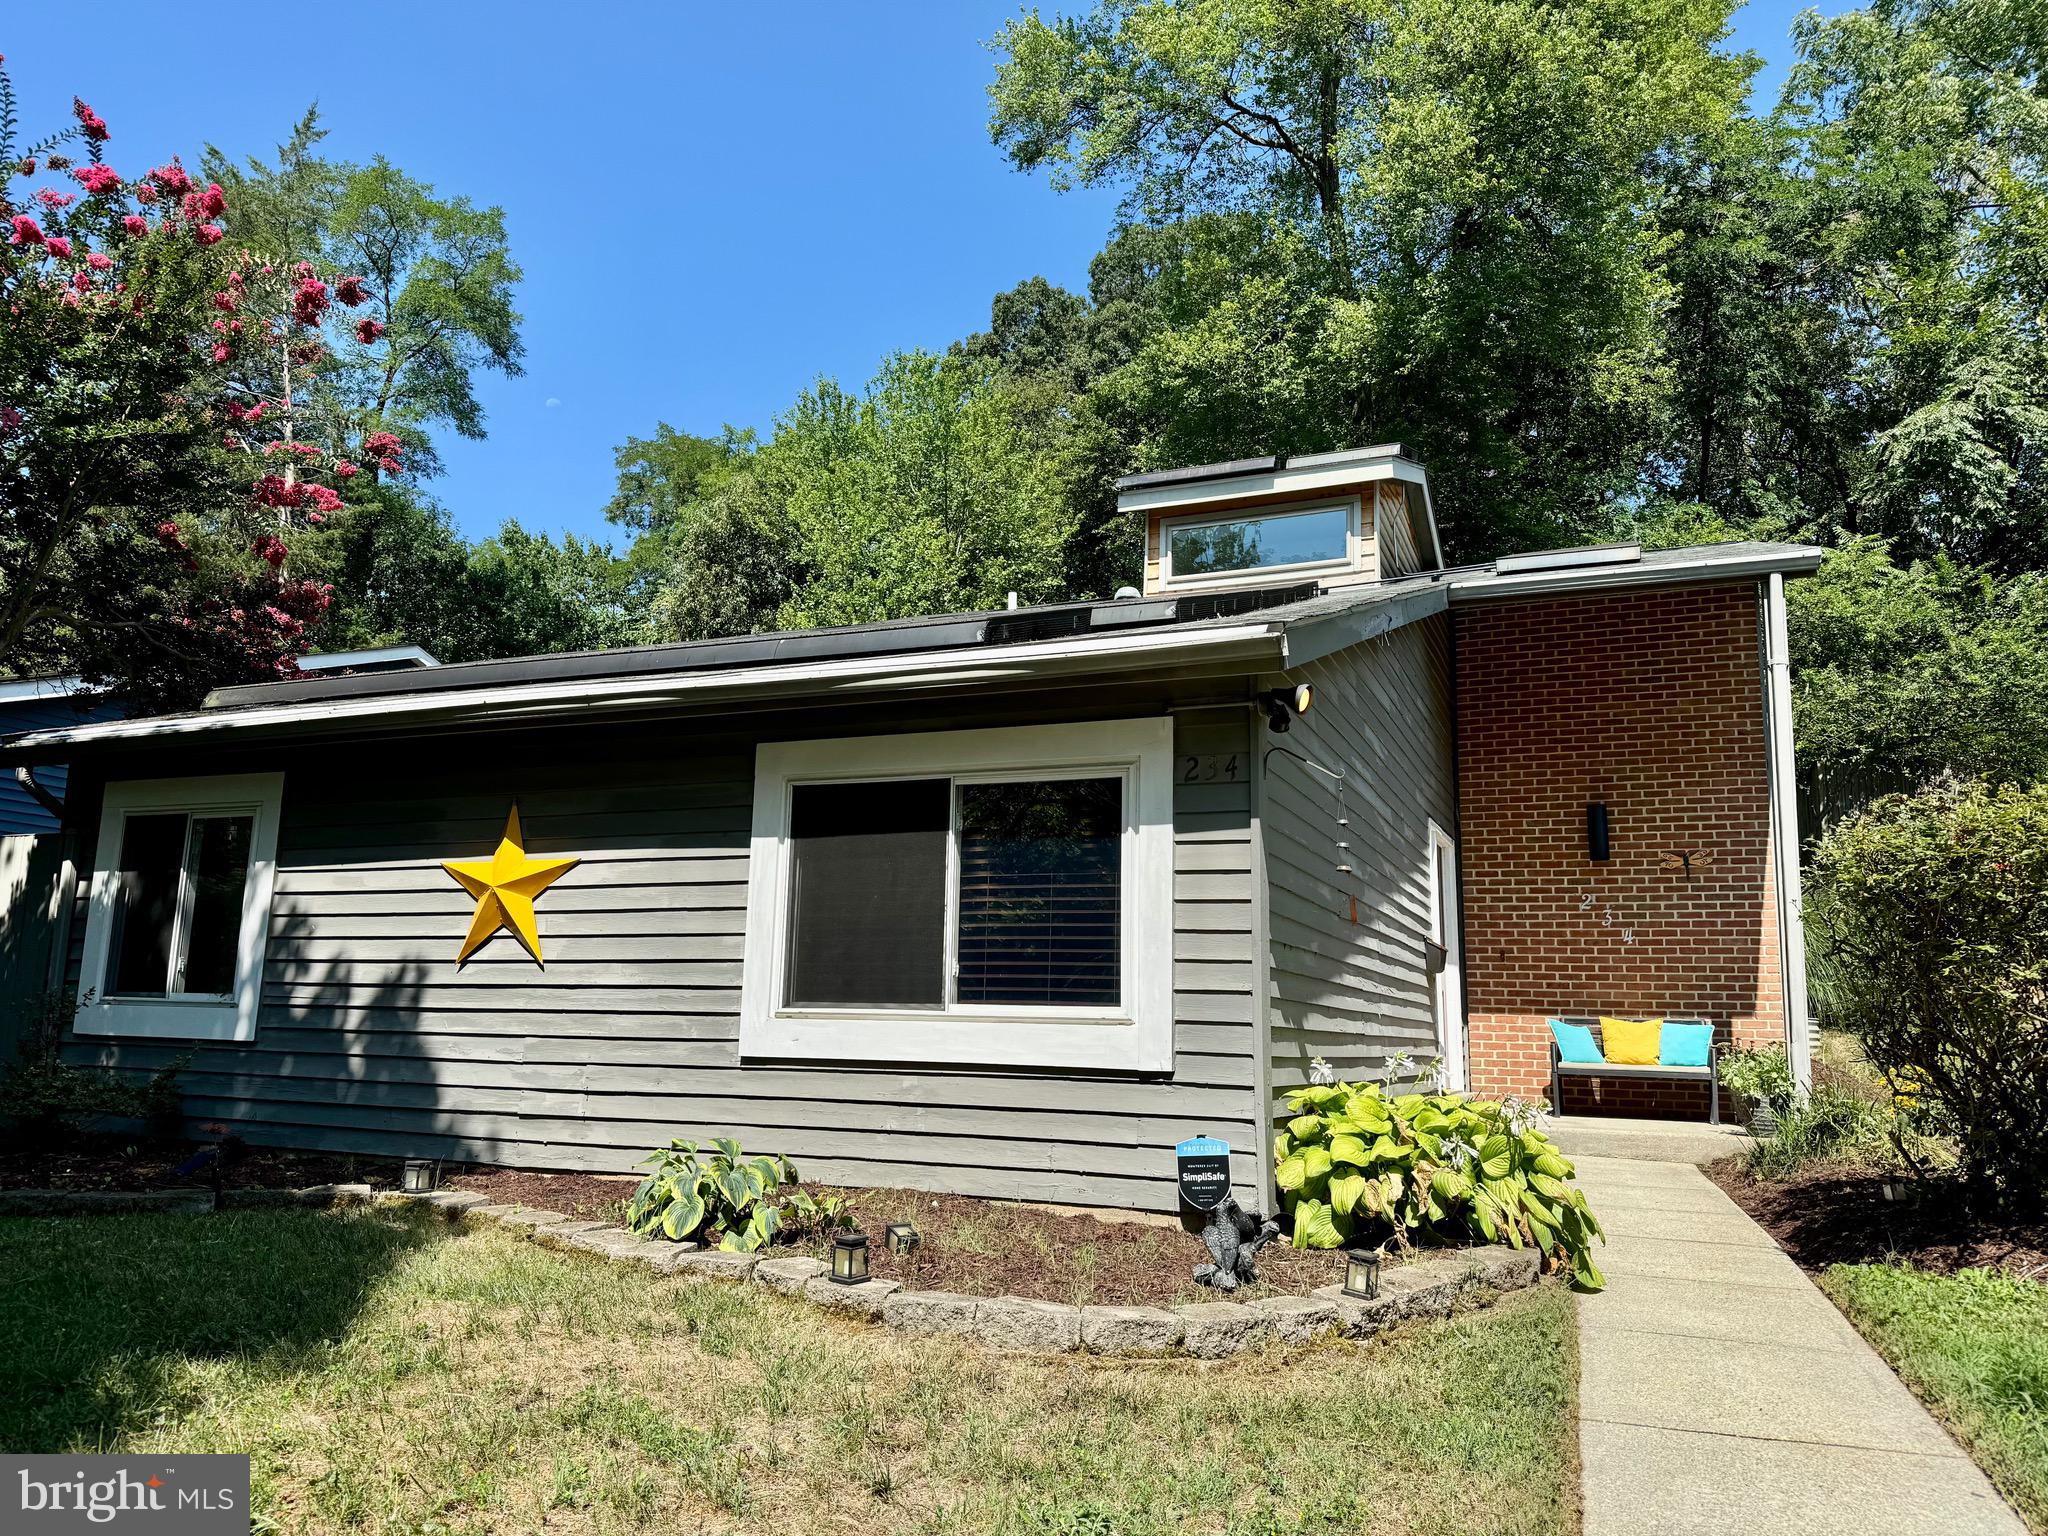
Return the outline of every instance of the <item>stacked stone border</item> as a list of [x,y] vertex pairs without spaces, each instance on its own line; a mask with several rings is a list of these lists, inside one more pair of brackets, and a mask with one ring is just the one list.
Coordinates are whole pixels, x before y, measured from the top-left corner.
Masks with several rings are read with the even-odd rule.
[[[1037,1353],[1085,1352],[1098,1355],[1176,1355],[1213,1360],[1272,1343],[1300,1343],[1324,1336],[1367,1338],[1409,1318],[1450,1316],[1538,1282],[1541,1264],[1535,1251],[1491,1248],[1424,1254],[1384,1270],[1379,1297],[1369,1301],[1348,1297],[1335,1285],[1301,1296],[1271,1296],[1248,1302],[1219,1301],[1173,1307],[1073,1305],[1006,1296],[997,1298],[905,1289],[897,1280],[874,1279],[855,1285],[834,1284],[819,1259],[735,1253],[642,1237],[615,1226],[524,1206],[491,1204],[481,1193],[447,1190],[418,1195],[375,1190],[367,1184],[336,1184],[297,1189],[223,1190],[219,1209],[380,1205],[438,1209],[450,1219],[493,1223],[552,1248],[586,1253],[660,1274],[690,1273],[749,1283],[916,1336],[955,1336],[991,1349]],[[213,1190],[191,1188],[140,1192],[0,1191],[0,1216],[156,1211],[199,1212],[215,1209]]]

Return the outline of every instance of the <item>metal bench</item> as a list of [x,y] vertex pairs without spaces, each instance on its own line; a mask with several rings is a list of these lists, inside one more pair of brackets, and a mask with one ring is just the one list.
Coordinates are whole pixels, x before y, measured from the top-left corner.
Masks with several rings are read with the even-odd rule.
[[[1720,1125],[1717,1061],[1725,1048],[1717,1030],[1709,1046],[1708,1063],[1705,1067],[1621,1064],[1603,1061],[1583,1063],[1562,1061],[1554,1032],[1549,1043],[1551,1070],[1551,1113],[1563,1119],[1562,1081],[1567,1076],[1645,1080],[1706,1081],[1710,1090],[1710,1124]],[[1605,1052],[1598,1018],[1558,1017],[1559,1024],[1586,1026]],[[1676,1024],[1707,1024],[1705,1019],[1668,1018],[1666,1022]]]

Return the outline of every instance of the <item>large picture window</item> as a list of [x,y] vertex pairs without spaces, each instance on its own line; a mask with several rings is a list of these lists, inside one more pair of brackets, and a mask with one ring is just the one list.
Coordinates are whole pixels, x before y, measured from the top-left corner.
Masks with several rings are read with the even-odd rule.
[[1166,1069],[1171,1063],[1171,722],[1158,719],[769,745],[759,749],[742,1039],[749,1055]]
[[91,890],[77,1029],[80,1033],[235,1039],[252,1039],[270,900],[282,776],[248,775],[209,779],[114,782],[106,788]]

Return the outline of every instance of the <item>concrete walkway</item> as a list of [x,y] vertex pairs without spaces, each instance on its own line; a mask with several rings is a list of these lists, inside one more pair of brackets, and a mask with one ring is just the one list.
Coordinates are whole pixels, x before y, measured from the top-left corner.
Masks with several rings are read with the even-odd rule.
[[1786,1531],[1812,1536],[2025,1536],[2025,1528],[1981,1473],[1837,1310],[1760,1228],[1691,1164],[1587,1156],[1577,1161],[1580,1181],[1609,1238],[1597,1255],[1609,1288],[1579,1300],[1582,1371],[1580,1414],[1585,1536]]

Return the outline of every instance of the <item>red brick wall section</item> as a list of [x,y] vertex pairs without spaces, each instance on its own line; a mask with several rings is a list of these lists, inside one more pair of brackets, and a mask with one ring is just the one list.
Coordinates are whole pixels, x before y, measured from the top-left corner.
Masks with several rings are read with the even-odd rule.
[[[1454,611],[1466,985],[1472,1084],[1481,1094],[1549,1095],[1547,1018],[1562,1015],[1681,1016],[1711,1019],[1722,1038],[1747,1047],[1783,1039],[1782,997],[1772,865],[1756,586],[1742,583],[1647,593],[1525,600]],[[1703,1085],[1566,1081],[1568,1111],[1705,1117]],[[1609,807],[1611,860],[1596,864],[1587,855],[1586,804],[1597,799]],[[1671,866],[1670,854],[1703,849],[1706,862],[1689,873]]]

